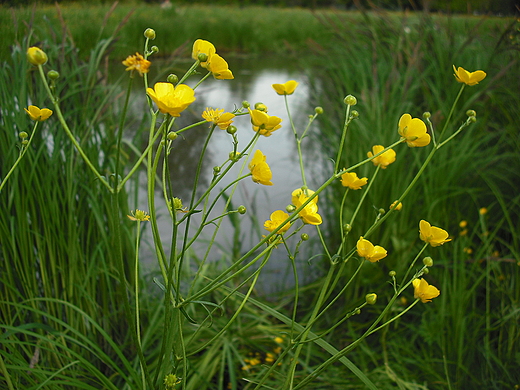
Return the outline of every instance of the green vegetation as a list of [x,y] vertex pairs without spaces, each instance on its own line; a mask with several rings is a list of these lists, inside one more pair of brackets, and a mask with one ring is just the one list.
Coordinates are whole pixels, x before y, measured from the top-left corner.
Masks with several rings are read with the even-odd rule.
[[[317,292],[332,279],[328,302],[339,293],[333,309],[320,314],[300,352],[295,368],[296,385],[342,348],[354,342],[384,310],[383,324],[408,308],[413,301],[411,288],[386,309],[394,294],[388,272],[394,270],[399,281],[419,249],[418,226],[422,218],[449,231],[454,241],[428,250],[434,262],[426,279],[442,291],[430,304],[419,304],[376,334],[364,339],[340,362],[331,365],[304,388],[329,389],[365,388],[365,384],[381,389],[512,388],[519,384],[520,252],[520,198],[517,187],[520,180],[519,42],[517,21],[469,17],[444,18],[432,15],[322,12],[315,15],[303,10],[214,7],[179,7],[157,12],[158,7],[140,6],[125,20],[131,8],[126,5],[113,9],[75,4],[62,7],[61,22],[54,8],[0,10],[1,28],[17,20],[16,28],[3,32],[2,58],[6,61],[0,73],[0,176],[2,180],[19,155],[22,140],[17,135],[33,126],[23,108],[31,104],[52,108],[36,69],[26,62],[25,48],[39,42],[60,74],[54,89],[66,122],[99,176],[96,180],[55,117],[40,124],[31,147],[1,191],[0,240],[0,387],[10,389],[144,389],[149,378],[164,390],[163,380],[175,367],[185,389],[254,389],[257,381],[264,381],[264,388],[283,388],[295,349],[288,338],[303,331],[320,299]],[[310,74],[318,105],[324,107],[319,134],[310,133],[328,156],[335,158],[347,107],[342,102],[347,93],[356,96],[359,117],[351,122],[339,168],[348,167],[366,158],[366,153],[374,144],[389,145],[397,139],[397,121],[405,111],[418,118],[427,110],[438,137],[460,87],[452,75],[452,65],[485,70],[489,76],[477,86],[465,86],[446,134],[451,134],[467,119],[466,110],[476,110],[478,119],[437,153],[403,203],[403,210],[392,214],[369,238],[388,249],[389,257],[360,271],[353,259],[308,286],[300,286],[298,310],[291,319],[295,290],[280,294],[276,302],[264,302],[254,294],[255,273],[236,276],[212,291],[213,280],[222,280],[230,266],[239,267],[251,260],[238,251],[216,263],[183,250],[181,266],[167,270],[186,283],[176,285],[136,272],[136,226],[126,218],[127,211],[136,207],[138,184],[132,178],[120,193],[113,194],[102,184],[115,185],[118,172],[127,172],[145,147],[151,114],[133,115],[124,123],[126,144],[119,153],[117,130],[122,128],[124,81],[106,84],[108,64],[132,54],[146,27],[155,28],[160,54],[187,57],[194,39],[203,37],[229,53],[280,53],[304,65]],[[347,249],[355,246],[359,236],[390,207],[416,175],[431,148],[408,148],[405,144],[396,146],[397,162],[378,172],[377,183],[369,193],[350,234],[344,239],[338,216],[348,221],[364,191],[352,191],[343,211],[339,205],[345,191],[337,182],[320,194],[320,211],[326,224],[320,228],[327,246],[335,248],[345,239]],[[367,289],[378,292],[378,303],[355,310],[364,302]],[[139,297],[141,340],[136,340],[135,303]],[[369,161],[355,172],[371,179],[375,169]],[[164,289],[194,302],[177,304]],[[150,159],[146,163],[150,180],[159,163]],[[237,213],[229,215],[234,229],[240,229]],[[326,273],[330,261],[322,262]],[[198,266],[194,279],[191,266]]]

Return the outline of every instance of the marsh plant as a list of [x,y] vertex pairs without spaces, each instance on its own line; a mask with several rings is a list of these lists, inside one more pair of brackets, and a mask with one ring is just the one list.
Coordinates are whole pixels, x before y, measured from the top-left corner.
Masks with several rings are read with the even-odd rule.
[[[150,45],[157,35],[151,28],[145,30],[144,51],[124,59],[129,82],[118,123],[110,172],[102,171],[70,124],[62,103],[68,97],[59,95],[60,74],[51,68],[53,61],[40,47],[30,46],[26,55],[51,103],[49,108],[41,108],[44,98],[25,109],[35,126],[19,134],[19,155],[1,181],[0,189],[11,197],[21,196],[9,185],[12,173],[33,151],[34,136],[48,120],[58,122],[90,176],[111,200],[105,221],[116,268],[109,271],[117,276],[117,285],[100,293],[117,294],[126,321],[119,340],[102,328],[105,319],[86,314],[78,304],[39,295],[38,290],[22,304],[12,304],[11,312],[35,311],[43,318],[39,327],[26,326],[18,315],[3,316],[10,354],[0,352],[0,368],[8,388],[73,387],[119,389],[271,388],[290,389],[312,388],[338,362],[372,390],[377,386],[348,358],[349,352],[420,304],[435,305],[435,298],[444,293],[429,282],[437,247],[451,244],[450,234],[441,227],[433,226],[416,211],[417,220],[408,228],[417,232],[418,249],[402,272],[389,271],[387,286],[366,285],[365,300],[346,303],[341,299],[363,269],[375,269],[393,254],[377,243],[386,221],[408,206],[406,198],[413,186],[420,185],[421,174],[435,159],[436,151],[457,142],[457,136],[476,120],[476,112],[468,110],[464,122],[455,125],[451,121],[466,87],[476,88],[487,74],[480,70],[469,72],[461,67],[443,70],[447,78],[461,86],[442,125],[432,122],[430,113],[405,113],[387,126],[395,141],[386,146],[376,140],[362,152],[367,157],[348,167],[341,166],[344,155],[357,146],[345,143],[352,121],[359,121],[356,97],[349,95],[344,98],[345,116],[338,145],[325,182],[311,189],[305,168],[314,162],[303,159],[302,144],[306,141],[316,119],[328,111],[316,106],[304,128],[297,128],[290,114],[288,100],[299,91],[297,80],[271,85],[285,104],[290,123],[286,124],[261,102],[242,102],[233,107],[209,107],[199,114],[201,119],[182,128],[177,121],[197,99],[197,87],[209,77],[233,83],[233,72],[212,43],[198,38],[192,50],[193,65],[182,76],[171,74],[165,80],[149,86],[148,73],[158,48]],[[209,272],[215,239],[225,220],[249,213],[245,206],[232,207],[233,194],[244,181],[251,180],[259,186],[274,186],[269,162],[278,157],[255,147],[260,136],[275,140],[280,131],[293,132],[299,159],[301,186],[287,194],[287,202],[275,210],[258,210],[257,220],[264,220],[265,234],[257,236],[257,243],[221,268]],[[284,252],[294,274],[291,304],[281,306],[263,302],[253,296],[257,280],[274,252]],[[182,200],[172,182],[169,160],[182,146],[181,140],[196,126],[208,129],[196,167],[191,197]],[[414,153],[420,147],[430,151],[412,180],[398,193],[388,194],[388,203],[374,207],[364,202],[369,191],[386,191],[378,186],[378,178],[386,174],[399,154]],[[127,163],[124,137],[131,90],[139,82],[147,107],[141,115],[149,120],[147,141],[131,166]],[[303,307],[296,259],[303,254],[324,261],[327,268],[314,293],[312,308]],[[344,188],[338,220],[340,243],[330,246],[322,229],[327,223],[320,214],[320,203],[335,182]],[[142,288],[140,249],[143,224],[152,230],[154,256],[161,274],[146,289]],[[215,132],[227,132],[230,156],[212,169],[212,177],[207,187],[199,184]],[[366,310],[371,314],[370,324],[345,345],[328,340],[326,336]],[[143,166],[146,173],[146,198],[135,211],[122,208],[125,188]],[[272,324],[264,327],[265,350],[247,353],[244,339],[233,338],[236,331],[246,335],[247,323],[257,321]],[[167,209],[171,233],[171,244],[165,245],[158,227],[158,204]],[[125,224],[135,223],[135,258],[128,257],[124,249]],[[203,257],[194,262],[189,252],[206,231],[212,236]],[[57,314],[48,318],[42,305],[46,298],[51,305],[68,307],[67,316]],[[405,291],[413,291],[414,301],[398,312],[392,309]],[[320,247],[309,254],[307,250],[310,229],[315,229]],[[391,297],[376,313],[368,308],[389,291]],[[341,320],[324,330],[322,321],[332,311]],[[373,220],[357,219],[361,208],[373,208]],[[73,316],[81,317],[84,327],[80,332],[68,324]],[[358,177],[360,166],[371,166],[369,177]],[[69,346],[78,345],[89,351],[90,361],[81,357],[82,352]],[[235,126],[241,116],[250,119],[250,127]],[[212,363],[220,349],[227,351],[216,367]],[[33,277],[40,281],[54,276],[35,273]],[[308,357],[313,345],[321,351],[313,358]],[[102,335],[96,345],[90,333]],[[97,359],[105,364],[101,370],[93,361]]]

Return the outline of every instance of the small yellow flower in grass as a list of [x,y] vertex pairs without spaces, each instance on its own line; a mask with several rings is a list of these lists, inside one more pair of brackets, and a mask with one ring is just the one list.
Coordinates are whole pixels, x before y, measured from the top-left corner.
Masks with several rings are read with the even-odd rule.
[[32,46],[34,47],[29,47],[27,51],[27,58],[29,62],[33,65],[37,66],[39,65],[43,65],[47,62],[48,58],[45,52],[38,47]]
[[442,245],[447,242],[452,240],[447,237],[449,236],[448,232],[440,228],[432,226],[426,220],[420,220],[420,239],[434,247]]
[[414,279],[412,282],[414,289],[414,297],[421,300],[421,302],[426,303],[432,301],[430,300],[439,296],[440,292],[435,286],[429,284],[425,280],[421,278],[422,279]]
[[252,175],[252,179],[255,183],[259,183],[265,185],[272,185],[274,184],[270,181],[272,177],[272,173],[270,168],[266,161],[266,157],[260,150],[256,150],[255,154],[254,154],[253,158],[249,164],[249,168]]
[[229,69],[228,64],[221,56],[217,54],[212,54],[208,59],[206,69],[212,73],[215,79],[234,79],[233,73]]
[[[271,232],[280,226],[283,222],[289,218],[289,214],[281,210],[277,210],[270,215],[270,220],[265,221],[264,227],[267,231]],[[278,230],[277,234],[282,234],[286,232],[290,227],[290,222],[286,222],[280,230]]]
[[458,82],[468,84],[466,85],[472,86],[477,84],[485,78],[487,74],[484,71],[478,70],[474,72],[469,72],[461,67],[457,68],[453,64],[454,76]]
[[44,121],[50,117],[53,113],[53,111],[49,109],[45,108],[41,109],[36,106],[32,105],[30,105],[27,110],[25,107],[24,109],[31,119],[35,121]]
[[[375,166],[381,166],[382,169],[387,169],[385,168],[396,160],[396,153],[393,149],[389,149],[372,160],[372,161]],[[374,145],[371,152],[370,150],[367,154],[369,158],[379,153],[385,149],[382,145]]]
[[213,109],[208,107],[202,114],[202,116],[207,122],[212,122],[216,125],[218,125],[220,129],[225,130],[229,127],[232,122],[235,115],[231,113],[227,112],[224,113],[224,109]]
[[134,55],[129,56],[121,63],[128,68],[124,69],[127,71],[134,71],[134,70],[138,71],[141,77],[144,73],[148,73],[151,62],[146,60],[141,54],[137,53]]
[[198,60],[199,54],[206,54],[206,61],[201,61],[200,65],[205,68],[207,68],[207,62],[216,52],[215,46],[207,40],[197,39],[194,43],[192,51],[192,57],[194,60]]
[[253,130],[261,135],[268,137],[275,131],[281,127],[280,122],[281,124],[282,119],[275,116],[271,116],[264,112],[256,109],[254,110],[248,109],[250,114],[251,122],[253,126]]
[[362,257],[371,262],[376,262],[387,256],[387,251],[382,247],[377,245],[375,246],[369,241],[365,239],[361,236],[356,245],[358,255]]
[[175,374],[169,374],[165,376],[164,381],[165,388],[168,390],[172,390],[175,389],[176,385],[180,383],[181,381],[180,377],[179,379]]
[[341,177],[341,182],[344,187],[347,187],[353,190],[356,190],[361,189],[362,186],[366,185],[368,180],[366,177],[362,178],[358,178],[357,174],[353,172],[345,172]]
[[488,210],[487,208],[483,207],[479,209],[479,213],[480,215],[484,215],[487,214]]
[[403,206],[402,202],[399,202],[399,204],[397,204],[397,201],[395,201],[390,205],[390,209],[394,209],[396,211],[401,211]]
[[294,80],[290,80],[283,84],[272,84],[273,89],[275,90],[278,95],[289,95],[293,94],[295,90],[299,83]]
[[147,93],[156,104],[159,110],[163,113],[167,113],[175,117],[179,117],[181,112],[187,108],[192,103],[196,100],[193,89],[186,85],[180,84],[175,87],[170,83],[162,82],[154,84],[154,89],[150,88],[147,88]]
[[150,217],[150,215],[149,215],[144,211],[136,209],[135,211],[131,211],[131,215],[127,215],[128,218],[133,221],[149,221]]
[[[320,225],[322,222],[322,217],[318,213],[318,208],[317,204],[318,198],[316,195],[299,213],[299,217],[303,220],[304,223],[314,225]],[[293,191],[292,196],[292,203],[297,209],[304,204],[307,200],[314,192],[314,191],[306,189],[306,192],[300,188]]]
[[412,118],[410,114],[403,114],[400,119],[398,125],[399,129],[398,131],[401,136],[405,139],[409,147],[420,147],[427,146],[430,142],[431,139],[429,134],[427,133],[427,129],[425,123],[421,119],[417,118]]

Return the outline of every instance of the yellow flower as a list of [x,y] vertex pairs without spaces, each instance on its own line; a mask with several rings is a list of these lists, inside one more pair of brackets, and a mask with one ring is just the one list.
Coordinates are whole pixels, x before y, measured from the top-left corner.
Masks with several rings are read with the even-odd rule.
[[424,303],[430,302],[430,300],[439,296],[440,292],[435,286],[428,284],[425,280],[421,278],[422,279],[414,279],[412,282],[414,289],[414,297],[420,299]]
[[485,78],[487,74],[484,71],[478,70],[474,72],[469,72],[461,67],[457,68],[453,65],[454,72],[455,72],[454,76],[458,82],[468,84],[466,85],[472,86],[477,84]]
[[151,62],[146,60],[141,54],[137,53],[134,55],[129,56],[121,63],[127,67],[125,71],[132,71],[137,70],[141,77],[144,73],[148,73]]
[[449,236],[448,232],[440,228],[431,226],[427,221],[421,219],[420,224],[420,239],[434,247],[442,245],[447,242],[452,240],[447,238]]
[[167,113],[175,117],[179,117],[181,112],[187,108],[192,103],[196,100],[193,89],[186,85],[180,84],[175,87],[170,83],[162,82],[154,84],[154,89],[150,88],[147,88],[147,93],[156,104],[159,110],[163,113]]
[[293,94],[295,90],[299,83],[294,80],[290,80],[283,84],[272,84],[273,89],[275,90],[278,95],[289,95]]
[[215,46],[207,40],[197,39],[194,43],[192,51],[192,58],[197,61],[199,54],[206,54],[207,58],[206,61],[200,63],[201,67],[207,68],[207,62],[216,52]]
[[359,256],[363,257],[367,260],[371,262],[376,262],[383,258],[387,256],[387,251],[382,247],[377,245],[375,246],[369,241],[365,239],[361,236],[357,243],[357,252]]
[[344,187],[348,187],[353,190],[356,190],[361,189],[362,186],[366,185],[368,180],[366,177],[362,178],[358,178],[357,174],[353,172],[352,173],[348,172],[345,172],[341,177],[341,182]]
[[[316,195],[299,213],[299,217],[303,220],[304,223],[315,225],[319,225],[322,223],[322,219],[318,212],[318,208],[317,204],[318,198]],[[297,208],[304,204],[310,196],[315,192],[311,190],[304,191],[300,188],[292,192],[292,204]]]
[[278,117],[269,115],[263,111],[257,110],[258,109],[253,110],[249,109],[251,120],[253,126],[253,130],[261,135],[268,137],[275,131],[281,127],[280,122],[281,124],[282,119]]
[[36,106],[32,105],[30,105],[27,110],[25,107],[24,109],[31,119],[35,121],[44,121],[50,117],[53,113],[53,111],[49,109],[45,108],[41,109]]
[[253,158],[249,164],[249,168],[252,175],[252,179],[255,183],[259,183],[265,185],[272,185],[274,184],[270,181],[272,177],[272,173],[270,168],[266,161],[266,157],[260,150],[256,150]]
[[235,115],[231,113],[227,112],[224,113],[224,109],[213,109],[208,107],[202,114],[202,116],[207,122],[212,122],[216,125],[218,125],[220,129],[225,130],[229,127],[232,122]]
[[430,142],[430,136],[427,132],[427,129],[425,124],[421,119],[417,118],[412,118],[410,114],[405,114],[401,116],[398,126],[399,128],[398,132],[405,139],[409,147],[422,147],[428,145]]
[[[393,149],[389,149],[372,160],[372,161],[375,166],[381,166],[382,169],[387,169],[385,168],[396,160],[396,154]],[[368,151],[367,155],[369,158],[379,153],[385,149],[382,145],[376,145],[372,147],[372,151]]]
[[48,58],[45,52],[39,48],[34,46],[27,49],[27,58],[29,62],[33,65],[37,66],[39,65],[43,65],[47,62]]
[[397,201],[395,201],[390,205],[390,209],[394,209],[396,211],[401,211],[401,210],[403,206],[402,202],[399,202],[399,204],[397,204]]
[[228,67],[228,63],[218,54],[214,54],[209,57],[206,66],[207,70],[211,72],[215,79],[235,79],[231,71]]
[[150,215],[149,215],[144,211],[136,209],[135,211],[131,211],[131,215],[127,215],[128,218],[133,221],[149,221],[150,217]]
[[[271,232],[280,226],[283,222],[289,218],[289,214],[281,210],[277,210],[270,215],[270,220],[265,221],[264,228],[270,232]],[[286,222],[280,230],[278,230],[277,234],[282,234],[286,232],[290,227],[290,222]]]

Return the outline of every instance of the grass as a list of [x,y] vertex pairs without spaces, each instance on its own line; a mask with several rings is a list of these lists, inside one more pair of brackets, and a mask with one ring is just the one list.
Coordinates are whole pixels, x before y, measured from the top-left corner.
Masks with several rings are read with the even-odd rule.
[[[375,286],[381,302],[388,301],[388,270],[400,274],[417,248],[417,224],[423,218],[447,229],[455,240],[430,252],[435,264],[427,278],[441,288],[441,295],[428,305],[422,305],[378,334],[367,339],[348,356],[380,389],[509,388],[518,384],[519,315],[518,264],[520,257],[520,199],[516,186],[520,164],[517,25],[506,32],[507,20],[466,17],[448,18],[424,15],[320,13],[317,20],[308,11],[255,8],[187,7],[158,12],[150,6],[140,6],[122,23],[132,6],[119,6],[105,18],[108,7],[87,7],[77,4],[61,8],[63,25],[52,7],[13,11],[19,26],[4,33],[6,43],[17,42],[0,74],[2,118],[0,136],[1,178],[18,156],[18,132],[29,128],[29,120],[20,107],[46,101],[21,48],[40,40],[62,75],[58,85],[63,111],[90,158],[101,172],[113,172],[118,111],[107,103],[120,97],[120,85],[104,85],[103,65],[107,49],[113,58],[125,58],[146,27],[153,27],[160,38],[153,42],[167,56],[198,36],[214,42],[218,48],[243,53],[275,52],[293,54],[304,48],[321,61],[305,62],[327,115],[323,117],[319,140],[327,156],[336,144],[344,106],[338,104],[347,93],[357,96],[360,119],[352,123],[347,145],[363,145],[348,152],[345,167],[361,159],[374,143],[389,144],[396,136],[396,123],[401,113],[410,112],[415,118],[428,109],[438,132],[459,86],[452,78],[451,64],[488,71],[488,78],[478,86],[466,88],[452,123],[461,123],[467,108],[476,109],[478,121],[438,153],[416,187],[403,202],[405,206],[375,236],[393,255],[361,274],[338,304],[343,309],[325,315],[314,331],[325,330],[339,321],[346,310],[364,298],[367,285]],[[1,298],[0,370],[8,372],[11,388],[45,388],[124,389],[140,387],[139,364],[121,303],[126,298],[121,291],[111,233],[114,222],[112,197],[106,195],[73,152],[69,139],[50,121],[40,128],[32,147],[0,195],[3,207],[0,222]],[[187,389],[255,388],[240,379],[258,380],[271,365],[265,358],[279,347],[274,339],[290,331],[282,319],[263,309],[262,303],[247,305],[234,322],[227,323],[240,306],[242,295],[228,297],[226,288],[204,299],[220,306],[189,305],[187,314],[199,323],[178,328],[178,310],[167,324],[161,299],[142,288],[142,344],[150,367],[161,373],[160,336],[164,325],[173,330],[167,343],[177,353],[180,334],[188,341],[190,361]],[[398,161],[379,174],[377,185],[384,190],[369,193],[368,205],[386,209],[415,174],[426,151],[399,146]],[[331,345],[348,345],[365,329],[384,303],[378,303],[322,338]],[[342,366],[333,366],[310,386],[325,389],[363,388],[359,379]],[[331,355],[309,342],[301,353],[297,374],[305,375]],[[298,321],[305,324],[322,279],[302,289]],[[320,200],[320,211],[328,202],[330,219],[341,211],[350,216],[353,205],[338,211],[339,187]],[[124,258],[134,259],[133,234],[125,223],[121,234]],[[290,361],[288,355],[265,383],[276,389]],[[212,278],[221,264],[206,264],[194,292],[205,287],[204,277]],[[351,237],[356,237],[363,222],[374,220],[374,208],[368,207],[359,216]],[[291,299],[281,293],[275,308],[291,310]],[[119,200],[122,211],[132,208],[133,198],[124,193]],[[1,26],[11,26],[12,14],[0,8]],[[338,226],[328,225],[327,240],[337,240]],[[402,299],[392,307],[392,314],[403,310],[409,303]],[[129,262],[124,272],[132,285],[136,278]],[[135,144],[139,141],[141,124],[136,120]],[[461,219],[469,222],[466,234],[459,226]],[[262,362],[242,369],[254,357]],[[7,60],[9,50],[5,45],[0,53]],[[118,41],[112,41],[112,31],[118,30]],[[87,36],[100,36],[100,41],[88,41]],[[141,286],[153,284],[146,275]],[[359,172],[369,176],[371,166]],[[171,25],[180,26],[172,35]]]

